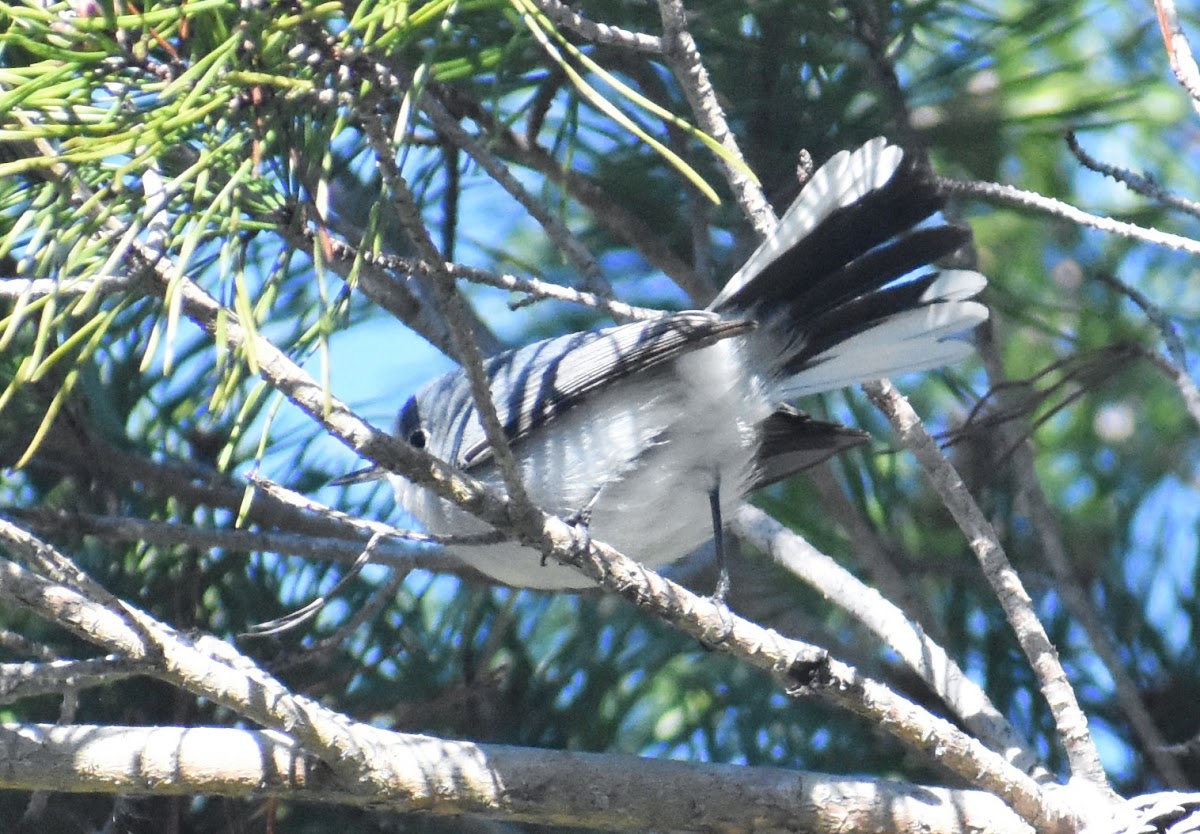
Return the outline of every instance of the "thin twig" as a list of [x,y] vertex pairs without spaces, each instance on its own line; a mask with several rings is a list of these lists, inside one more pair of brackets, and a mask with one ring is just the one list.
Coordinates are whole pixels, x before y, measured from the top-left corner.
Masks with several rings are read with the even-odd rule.
[[[359,270],[354,269],[355,256],[361,251],[340,241],[319,221],[315,221],[316,229],[299,229],[292,225],[281,224],[276,230],[288,244],[298,251],[312,252],[312,241],[319,239],[322,249],[331,256],[324,265],[345,281],[354,279],[357,287],[371,303],[389,313],[449,357],[452,352],[448,330],[444,321],[434,311],[432,305],[426,303],[397,277],[386,273],[380,264],[375,263],[364,253]],[[481,349],[490,354],[501,350],[500,341],[478,320],[474,331],[479,335]]]
[[357,579],[366,565],[375,561],[376,549],[383,541],[383,534],[374,534],[347,570],[334,584],[332,588],[304,605],[299,609],[267,622],[257,623],[249,626],[248,631],[238,636],[245,638],[259,638],[269,636],[277,636],[311,621],[328,603]]
[[[668,315],[662,310],[640,307],[539,279],[494,272],[453,262],[446,261],[443,268],[456,278],[524,294],[533,299],[554,300],[577,304],[607,313],[615,319],[648,320]],[[363,252],[339,241],[331,241],[331,251],[339,258],[350,260],[357,258],[364,263],[403,273],[431,276],[433,271],[423,260],[394,255],[381,255]]]
[[1200,203],[1183,197],[1167,190],[1151,177],[1136,174],[1129,170],[1101,162],[1090,155],[1080,146],[1074,131],[1068,131],[1064,137],[1068,147],[1081,164],[1093,171],[1109,177],[1138,194],[1163,204],[1200,218]]
[[490,383],[483,366],[483,357],[470,332],[465,302],[459,294],[453,277],[442,266],[445,262],[429,235],[406,180],[396,166],[396,160],[384,128],[378,117],[368,111],[371,103],[365,102],[360,115],[366,138],[375,151],[380,174],[391,195],[398,219],[412,241],[419,255],[432,268],[434,292],[440,312],[448,324],[455,355],[470,385],[475,407],[514,511],[533,522],[535,511],[524,486],[520,469],[512,452],[492,398]]
[[105,685],[134,676],[150,674],[153,668],[151,664],[137,663],[115,655],[82,660],[61,660],[42,663],[0,663],[0,703],[12,703],[21,699],[61,693],[68,689],[77,690]]
[[90,275],[71,279],[46,278],[30,279],[17,276],[0,276],[0,298],[15,300],[23,298],[30,300],[51,295],[67,297],[75,297],[96,293],[102,295],[126,291],[133,284],[128,276],[118,275]]
[[937,176],[938,186],[947,194],[970,196],[1038,210],[1070,221],[1079,225],[1142,241],[1195,255],[1200,255],[1200,242],[1193,239],[1142,227],[1133,224],[1091,214],[1062,201],[1006,185],[982,181],[967,181]]
[[[414,104],[431,119],[435,130],[447,141],[466,152],[480,165],[493,181],[510,194],[543,229],[549,237],[575,266],[586,285],[599,294],[611,296],[613,291],[593,254],[573,235],[560,218],[552,213],[524,187],[501,161],[481,142],[465,130],[459,122],[436,96],[430,95],[427,87],[418,88],[412,75],[399,67],[361,61],[360,67],[368,67],[376,85],[383,90],[407,90],[408,94],[419,98]],[[340,97],[345,103],[355,107],[353,95],[344,90]],[[429,261],[430,253],[418,245],[422,257]],[[438,257],[430,263],[442,263],[446,259]],[[438,251],[431,241],[431,251]]]
[[699,126],[722,146],[741,166],[717,159],[740,207],[760,237],[765,238],[774,230],[777,219],[758,182],[744,165],[744,158],[719,102],[701,58],[696,43],[687,26],[686,13],[682,0],[657,0],[663,24],[663,37],[666,58],[674,76],[683,90]]
[[891,106],[893,113],[891,121],[892,128],[896,133],[896,138],[909,147],[917,147],[919,134],[914,128],[907,100],[893,59],[888,53],[888,40],[885,22],[880,19],[877,4],[856,0],[847,4],[851,14],[855,36],[864,46],[869,57],[868,68],[875,76],[883,92],[883,98]]
[[1200,115],[1200,71],[1195,60],[1186,35],[1180,23],[1174,0],[1155,0],[1158,21],[1171,68],[1179,82],[1189,94],[1193,109]]
[[[416,542],[449,545],[474,545],[493,544],[503,540],[502,536],[494,531],[474,534],[438,535],[398,529],[387,524],[334,509],[308,496],[295,491],[256,473],[247,473],[247,479],[255,486],[281,503],[333,521],[348,531],[367,539],[378,536]],[[410,561],[398,567],[425,567]],[[376,552],[386,552],[386,545],[382,545]]]
[[544,230],[547,235],[575,266],[586,286],[599,295],[612,297],[613,289],[605,277],[595,257],[567,227],[561,219],[551,212],[523,186],[502,162],[453,118],[438,99],[432,96],[422,96],[420,106],[433,122],[436,129],[451,142],[471,156],[487,173],[493,181],[510,194]]
[[[264,552],[351,564],[362,549],[362,540],[316,536],[298,533],[198,527],[179,523],[127,517],[79,514],[62,511],[40,510],[21,512],[10,509],[7,514],[32,529],[45,533],[86,535],[117,542],[139,542],[159,546],[185,546],[197,549],[218,549],[231,552]],[[399,567],[418,567],[435,570],[446,558],[415,552],[401,545],[384,543],[375,551],[379,561]],[[442,543],[439,538],[411,531],[393,529],[388,536],[409,541]]]
[[1189,363],[1185,347],[1171,318],[1149,299],[1145,294],[1110,274],[1101,272],[1097,276],[1100,280],[1127,297],[1140,308],[1160,332],[1172,361],[1162,361],[1170,368],[1169,375],[1179,390],[1189,413],[1200,427],[1200,390],[1188,371]]
[[663,53],[663,44],[660,38],[647,34],[626,30],[616,26],[591,21],[558,0],[534,0],[537,6],[554,22],[575,32],[588,41],[598,44],[624,48],[647,54],[656,55]]
[[1054,648],[1037,616],[1030,598],[1007,558],[992,527],[966,488],[958,474],[920,422],[912,408],[889,381],[884,380],[864,385],[869,398],[889,420],[901,441],[915,456],[943,502],[963,531],[978,559],[1039,682],[1039,686],[1051,709],[1059,736],[1066,751],[1073,776],[1084,780],[1100,790],[1112,794],[1095,744],[1087,728],[1087,721]]
[[634,214],[596,181],[566,165],[529,138],[516,133],[500,122],[481,104],[458,89],[432,84],[425,95],[438,95],[452,113],[462,113],[482,127],[490,138],[489,147],[539,174],[558,187],[589,211],[595,219],[644,257],[652,265],[660,270],[699,303],[711,295],[712,290],[705,278],[676,255],[661,234],[661,230]]
[[393,571],[387,582],[375,589],[366,603],[360,607],[340,626],[333,633],[309,646],[279,658],[270,664],[271,671],[276,674],[297,666],[310,663],[336,650],[350,639],[361,626],[375,619],[389,605],[393,602],[411,571],[407,569]]
[[[617,320],[653,320],[667,315],[666,311],[632,305],[534,278],[524,278],[508,274],[498,274],[464,265],[447,263],[445,268],[458,278],[511,291],[524,293],[532,298],[557,300],[577,304],[605,312]],[[408,261],[414,271],[428,269],[422,262]]]
[[32,657],[38,660],[50,662],[60,660],[61,656],[48,646],[30,640],[27,636],[5,629],[0,629],[0,648],[10,653]]

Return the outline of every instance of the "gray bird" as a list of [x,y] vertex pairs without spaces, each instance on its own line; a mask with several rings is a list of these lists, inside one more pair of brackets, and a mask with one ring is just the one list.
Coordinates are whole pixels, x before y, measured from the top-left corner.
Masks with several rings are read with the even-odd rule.
[[[546,512],[586,521],[589,534],[655,569],[675,562],[716,536],[720,552],[721,522],[743,497],[865,439],[861,432],[811,419],[786,403],[798,397],[956,362],[971,352],[966,334],[989,316],[986,307],[973,299],[987,283],[980,273],[929,266],[969,241],[969,230],[929,220],[944,204],[931,174],[918,157],[877,137],[853,152],[839,152],[813,175],[771,236],[763,242],[707,308],[552,338],[489,358],[484,363],[498,415],[532,501]],[[402,407],[396,425],[397,436],[496,486],[502,485],[463,371],[455,370],[429,382]],[[514,542],[454,547],[453,555],[482,573],[509,586],[554,590],[592,588],[591,579]],[[341,483],[389,476],[399,504],[431,534],[468,534],[488,531],[489,526],[407,479],[374,468],[345,477]]]

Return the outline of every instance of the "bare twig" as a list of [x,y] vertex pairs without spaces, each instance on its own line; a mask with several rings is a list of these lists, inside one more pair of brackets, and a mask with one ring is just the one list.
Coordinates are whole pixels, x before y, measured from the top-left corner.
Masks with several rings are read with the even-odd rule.
[[0,648],[13,654],[29,656],[42,661],[52,662],[61,659],[59,654],[46,645],[32,641],[27,636],[5,629],[0,629]]
[[1195,255],[1200,255],[1200,241],[1090,214],[1062,201],[1006,185],[981,181],[966,181],[938,176],[937,181],[946,194],[970,196],[1038,210],[1070,221],[1079,225],[1142,241]]
[[1079,144],[1074,131],[1067,131],[1065,139],[1069,149],[1084,166],[1096,172],[1107,176],[1124,185],[1136,193],[1163,204],[1200,218],[1200,203],[1183,197],[1167,190],[1151,177],[1136,174],[1126,169],[1100,162],[1085,151]]
[[1171,68],[1177,79],[1188,93],[1194,110],[1200,115],[1200,71],[1195,60],[1189,43],[1180,23],[1174,0],[1154,0],[1161,32]]
[[[361,258],[362,267],[355,272],[353,261],[360,251],[338,240],[323,226],[318,224],[315,230],[280,224],[278,233],[294,248],[301,251],[311,247],[311,241],[318,238],[323,248],[331,256],[324,265],[344,280],[354,277],[358,287],[371,303],[386,311],[448,356],[453,353],[446,324],[436,313],[431,305],[425,303],[398,277],[387,273],[364,252]],[[480,321],[474,327],[481,347],[486,353],[497,353],[501,348],[499,341]]]
[[375,115],[366,111],[371,105],[367,102],[360,113],[366,137],[375,151],[380,174],[391,195],[400,222],[414,244],[419,255],[432,268],[434,292],[439,310],[449,326],[455,357],[460,364],[469,382],[476,410],[515,513],[528,519],[526,523],[532,525],[536,514],[525,489],[520,470],[499,419],[483,363],[483,357],[471,334],[465,302],[459,294],[453,277],[442,266],[445,262],[430,237],[405,179],[398,169],[388,138],[389,134]]
[[664,47],[660,38],[647,34],[626,30],[616,26],[591,21],[558,0],[534,0],[538,7],[554,22],[575,32],[587,41],[603,45],[619,47],[653,55],[661,54]]
[[[507,166],[475,137],[468,133],[437,97],[429,94],[428,86],[417,86],[412,75],[400,67],[360,61],[353,65],[340,63],[330,54],[321,58],[341,67],[348,77],[353,77],[352,69],[368,68],[376,85],[383,90],[405,90],[416,99],[414,105],[427,115],[443,139],[466,152],[485,170],[492,180],[510,194],[543,229],[576,268],[587,286],[599,294],[612,296],[612,291],[595,258],[559,218],[549,211],[512,175]],[[431,239],[429,248],[414,240],[421,257],[433,265],[444,263],[446,258],[431,256],[438,251]],[[361,102],[355,102],[354,95],[342,90],[340,97],[344,104],[363,110]],[[366,127],[381,118],[376,114],[359,113]],[[377,136],[372,142],[378,155],[387,147],[386,138],[382,144]],[[386,112],[387,103],[380,102],[379,112]],[[400,176],[398,170],[389,177]]]
[[[352,563],[362,549],[362,540],[327,537],[299,533],[199,527],[185,524],[120,516],[106,516],[47,510],[17,511],[9,509],[7,514],[32,529],[47,533],[95,536],[108,541],[137,542],[160,546],[186,546],[198,549],[216,548],[234,552],[267,552],[335,562]],[[374,551],[379,563],[435,570],[448,559],[413,552],[404,546],[383,543]],[[443,543],[439,538],[411,531],[392,529],[387,536],[408,541]],[[388,526],[369,521],[384,530]],[[363,528],[363,536],[369,535],[368,529]]]
[[366,565],[376,561],[376,550],[383,540],[383,534],[376,533],[366,544],[345,573],[338,578],[332,588],[296,610],[268,622],[258,623],[250,626],[247,632],[239,636],[257,638],[267,636],[275,636],[298,627],[310,621],[334,598],[356,580]]
[[869,58],[868,69],[875,77],[882,90],[884,99],[893,111],[892,128],[904,145],[916,147],[919,135],[912,125],[912,120],[907,100],[896,69],[895,63],[888,51],[888,41],[885,21],[881,20],[875,4],[861,0],[856,0],[847,4],[854,24],[854,34],[866,49]]
[[549,237],[576,267],[586,286],[598,294],[610,297],[614,294],[612,288],[604,276],[595,257],[556,215],[547,210],[545,206],[525,189],[502,162],[477,139],[466,131],[435,96],[422,96],[420,106],[432,121],[435,127],[446,139],[462,149],[468,154],[538,222]]
[[818,590],[828,599],[848,612],[898,655],[957,716],[974,735],[1017,767],[1043,781],[1051,780],[1051,774],[1041,766],[1037,755],[996,708],[981,688],[967,677],[942,647],[928,638],[922,630],[876,590],[864,584],[829,557],[755,507],[743,504],[734,516],[734,525],[738,534],[772,557],[805,583]]
[[0,298],[16,300],[21,298],[34,299],[49,295],[68,297],[75,297],[95,293],[102,295],[123,292],[129,288],[132,282],[128,276],[120,275],[87,275],[89,276],[70,279],[47,278],[29,279],[16,276],[0,276]]
[[682,0],[657,0],[663,24],[663,37],[666,58],[677,81],[683,90],[700,127],[720,144],[732,158],[743,164],[739,166],[718,160],[739,205],[760,237],[765,238],[774,230],[777,219],[758,182],[744,165],[743,156],[710,81],[694,39],[689,30]]
[[[546,281],[504,273],[500,274],[454,262],[446,262],[443,267],[456,278],[528,295],[532,299],[547,299],[577,304],[605,312],[616,319],[649,320],[667,315],[663,310],[640,307]],[[400,256],[382,255],[361,252],[342,242],[333,242],[332,252],[338,257],[352,260],[358,257],[362,262],[405,273],[430,276],[433,272],[425,261]]]
[[426,95],[439,95],[452,113],[462,113],[483,127],[491,140],[489,147],[538,173],[570,195],[616,236],[626,242],[689,294],[698,301],[711,295],[712,289],[704,278],[676,255],[657,229],[632,213],[627,207],[615,199],[596,181],[562,163],[534,141],[518,134],[496,120],[485,107],[459,90],[432,84]]
[[333,633],[309,646],[275,660],[270,667],[273,672],[278,673],[296,666],[309,663],[336,650],[350,639],[361,626],[370,622],[380,615],[387,606],[393,602],[410,572],[407,568],[393,571],[387,582],[374,590],[366,604],[361,606]]
[[1156,305],[1143,293],[1113,275],[1102,272],[1098,274],[1099,279],[1127,297],[1140,308],[1161,333],[1171,361],[1162,360],[1164,364],[1170,368],[1168,374],[1179,390],[1189,413],[1200,427],[1200,390],[1188,371],[1189,363],[1185,347],[1171,318]]
[[77,690],[105,685],[134,676],[149,674],[152,670],[152,664],[135,663],[114,654],[106,657],[82,660],[61,660],[44,663],[10,663],[0,664],[0,703],[11,703],[24,698],[63,693],[67,690]]
[[[437,535],[397,529],[385,523],[363,518],[331,508],[306,495],[297,492],[255,473],[249,473],[247,477],[255,486],[281,503],[330,520],[362,540],[377,536],[419,542],[449,545],[475,545],[496,543],[503,540],[502,536],[494,532],[453,535]],[[408,563],[399,567],[426,567],[413,563]],[[376,552],[386,552],[386,545],[382,545]]]
[[967,490],[958,474],[938,448],[935,440],[927,433],[909,404],[890,383],[885,380],[864,385],[870,399],[889,420],[901,441],[915,456],[943,502],[963,531],[999,601],[1036,676],[1043,694],[1049,704],[1074,777],[1079,778],[1112,795],[1094,742],[1087,728],[1087,721],[1049,639],[1018,576],[1006,557],[993,529]]
[[[533,278],[524,278],[508,274],[498,274],[461,265],[448,263],[446,267],[458,278],[516,292],[524,293],[532,298],[557,300],[581,305],[605,312],[617,320],[650,320],[667,315],[663,310],[640,307]],[[417,268],[425,269],[424,265],[413,265]]]

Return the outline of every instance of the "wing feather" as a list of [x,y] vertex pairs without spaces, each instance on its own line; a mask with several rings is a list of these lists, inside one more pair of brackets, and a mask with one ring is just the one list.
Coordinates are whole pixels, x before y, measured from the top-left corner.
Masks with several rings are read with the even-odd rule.
[[[493,391],[507,391],[507,399],[496,398],[496,407],[507,438],[514,447],[531,434],[584,400],[631,376],[640,375],[668,363],[685,354],[744,333],[757,326],[751,320],[726,318],[708,311],[686,311],[654,319],[548,340],[492,358],[487,368]],[[489,462],[492,453],[472,404],[458,444],[458,464],[466,469]]]

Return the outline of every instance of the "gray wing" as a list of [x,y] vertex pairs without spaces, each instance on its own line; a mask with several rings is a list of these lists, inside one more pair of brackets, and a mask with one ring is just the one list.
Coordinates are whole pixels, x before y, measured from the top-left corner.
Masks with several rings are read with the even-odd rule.
[[[683,355],[747,332],[756,326],[752,320],[727,318],[708,311],[685,311],[649,321],[643,321],[547,340],[492,358],[486,366],[498,412],[507,440],[515,446],[538,429],[579,403],[626,378],[663,366]],[[466,469],[490,461],[492,453],[473,405],[469,405],[457,444],[459,465]]]

